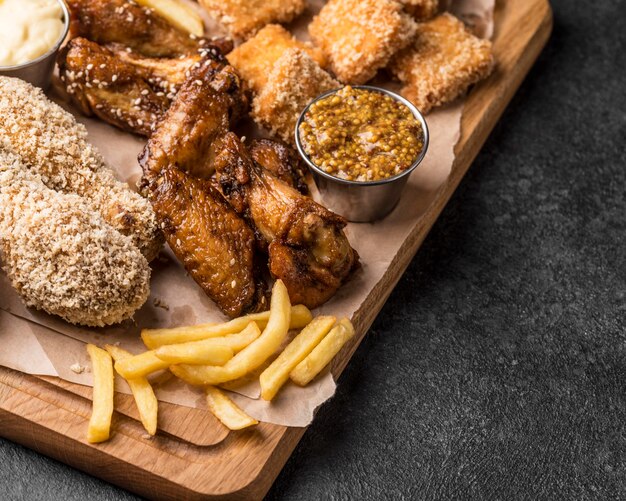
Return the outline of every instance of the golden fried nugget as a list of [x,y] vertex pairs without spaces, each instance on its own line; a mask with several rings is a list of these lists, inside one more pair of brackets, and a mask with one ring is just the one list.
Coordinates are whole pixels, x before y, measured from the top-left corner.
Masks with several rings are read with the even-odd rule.
[[330,0],[313,20],[308,29],[313,40],[329,59],[330,67],[340,81],[345,83],[362,84],[372,78],[380,68],[386,66],[392,56],[410,43],[418,26],[409,15],[403,12],[400,4],[393,0]]
[[398,54],[391,63],[390,69],[397,78],[405,84],[401,92],[403,96],[410,100],[425,114],[435,107],[452,101],[464,93],[473,84],[489,76],[494,66],[491,42],[473,36],[462,22],[452,15],[445,13],[430,21],[420,24],[416,38],[412,45]]
[[268,76],[276,62],[287,49],[298,48],[305,51],[323,68],[326,64],[326,59],[321,49],[315,47],[310,43],[297,40],[291,33],[281,26],[276,24],[270,24],[261,29],[255,36],[229,53],[227,58],[255,93],[259,93],[267,82]]
[[199,0],[200,5],[204,7],[211,16],[219,20],[229,31],[232,37],[244,40],[252,36],[263,27],[270,23],[288,23],[303,12],[306,7],[306,0]]
[[290,144],[294,145],[294,130],[299,115],[306,105],[321,93],[337,88],[341,85],[318,65],[306,52],[299,49],[288,49],[278,60],[268,77],[267,82],[260,94],[254,99],[252,115],[257,123]]
[[442,4],[447,3],[447,2],[440,0],[397,0],[403,5],[405,10],[417,20],[424,20],[429,19],[436,15],[441,10]]

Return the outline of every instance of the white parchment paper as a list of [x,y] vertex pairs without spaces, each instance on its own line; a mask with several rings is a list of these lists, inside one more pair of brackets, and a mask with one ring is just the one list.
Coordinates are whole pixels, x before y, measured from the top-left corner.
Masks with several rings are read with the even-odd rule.
[[[0,272],[0,365],[31,374],[55,376],[74,383],[92,386],[89,360],[85,348],[85,343],[116,344],[134,353],[146,350],[139,337],[140,328],[169,327],[224,320],[223,316],[195,282],[187,274],[167,247],[154,263],[150,299],[135,316],[134,321],[104,329],[86,329],[70,325],[60,319],[25,307],[4,274]],[[449,175],[454,161],[454,148],[460,136],[460,123],[463,107],[463,99],[430,114],[427,119],[431,135],[429,150],[422,165],[412,175],[398,207],[384,220],[371,224],[350,224],[347,229],[348,238],[361,257],[362,267],[339,291],[334,298],[314,313],[351,317],[382,277],[413,227],[426,212]],[[254,381],[233,389],[232,398],[249,414],[262,421],[289,426],[306,426],[312,421],[315,409],[334,395],[335,383],[328,371],[304,389],[288,383],[271,404],[260,399],[258,383]],[[99,121],[86,118],[63,102],[59,94],[52,93],[51,97],[74,113],[88,129],[90,141],[97,147],[120,178],[134,186],[141,174],[136,158],[146,140],[122,132]],[[453,12],[469,22],[484,36],[492,36],[494,0],[456,0],[452,6]],[[202,391],[172,378],[155,386],[159,400],[191,407],[205,407]],[[291,27],[299,38],[306,39],[306,27],[311,15],[325,2],[314,0],[310,2],[309,13]],[[122,379],[117,379],[116,390],[128,393],[129,389]],[[81,374],[71,370],[72,365],[86,368]],[[208,29],[215,30],[215,24],[207,20]],[[393,87],[392,82],[383,82],[385,86]]]

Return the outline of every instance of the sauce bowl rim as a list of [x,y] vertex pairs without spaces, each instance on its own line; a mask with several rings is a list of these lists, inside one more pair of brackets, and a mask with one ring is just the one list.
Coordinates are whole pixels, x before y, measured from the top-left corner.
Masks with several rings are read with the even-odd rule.
[[356,181],[343,179],[332,175],[324,171],[313,162],[305,151],[300,138],[299,129],[303,121],[306,114],[314,103],[331,95],[336,93],[348,85],[344,86],[322,93],[310,102],[303,110],[300,114],[295,127],[295,140],[297,149],[300,155],[308,166],[317,174],[331,181],[341,184],[359,186],[373,186],[392,183],[409,175],[423,160],[429,147],[429,131],[427,123],[424,117],[415,105],[397,93],[381,87],[366,85],[350,85],[350,87],[357,89],[363,89],[381,93],[390,96],[407,107],[422,126],[423,138],[423,146],[421,151],[414,161],[408,168],[393,176],[378,180],[370,181]]
[[70,27],[70,12],[65,0],[54,0],[61,5],[64,19],[64,28],[57,42],[53,46],[52,48],[42,55],[31,61],[30,61],[16,65],[8,66],[4,66],[0,64],[0,72],[7,72],[20,70],[37,64],[46,59],[58,51],[66,38]]

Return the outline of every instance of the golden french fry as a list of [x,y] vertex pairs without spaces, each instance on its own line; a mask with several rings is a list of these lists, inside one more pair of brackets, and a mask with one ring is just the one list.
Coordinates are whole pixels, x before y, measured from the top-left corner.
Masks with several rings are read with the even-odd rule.
[[231,399],[218,389],[212,386],[207,386],[205,390],[207,399],[207,405],[209,409],[225,426],[231,430],[239,430],[254,425],[258,424],[258,421],[249,416],[234,403]]
[[[151,385],[145,377],[141,377],[134,379],[126,379],[131,390],[137,406],[143,426],[150,435],[155,435],[157,427],[158,402]],[[112,357],[115,362],[126,360],[133,357],[133,354],[121,348],[111,345],[105,345],[105,349]]]
[[330,362],[341,349],[346,342],[354,336],[355,332],[351,323],[348,319],[344,319],[339,322],[311,352],[308,356],[293,369],[289,375],[293,382],[301,386],[305,386],[321,372]]
[[113,411],[114,385],[114,378],[112,358],[106,351],[99,348],[91,344],[87,344],[87,350],[92,362],[93,384],[93,403],[92,414],[88,426],[87,439],[89,443],[97,443],[109,440],[111,420]]
[[278,391],[289,378],[289,374],[298,364],[304,360],[329,332],[335,323],[336,318],[332,316],[321,316],[313,319],[289,344],[267,369],[260,375],[261,397],[265,400],[272,400]]
[[[165,329],[144,329],[141,334],[144,344],[150,349],[156,349],[165,345],[178,344],[225,336],[241,332],[252,321],[256,322],[260,329],[265,329],[271,312],[267,311],[237,318],[223,324],[203,324],[194,326]],[[312,315],[309,309],[303,305],[297,305],[291,307],[290,324],[289,329],[300,329],[306,326],[312,319]]]
[[[168,368],[172,364],[157,357],[156,352],[152,350],[115,363],[115,369],[124,379],[135,379],[139,377],[144,377],[154,372]],[[217,346],[206,356],[213,361],[212,364],[218,366],[224,364],[233,357],[233,350],[226,346]]]
[[290,324],[291,307],[288,292],[282,280],[277,280],[274,285],[271,298],[269,319],[266,327],[260,337],[241,351],[221,367],[207,365],[201,366],[182,365],[170,367],[170,370],[181,379],[195,385],[215,385],[239,378],[263,364],[280,346],[287,335]]
[[178,0],[136,0],[137,3],[146,7],[153,9],[157,15],[166,19],[171,24],[177,28],[199,37],[204,36],[204,25],[202,19],[195,10]]
[[162,346],[155,351],[157,357],[173,365],[177,364],[210,365],[215,358],[214,352],[216,348],[228,347],[233,351],[240,351],[260,336],[261,332],[259,328],[255,322],[250,322],[246,328],[239,333],[226,336],[181,344],[169,345]]

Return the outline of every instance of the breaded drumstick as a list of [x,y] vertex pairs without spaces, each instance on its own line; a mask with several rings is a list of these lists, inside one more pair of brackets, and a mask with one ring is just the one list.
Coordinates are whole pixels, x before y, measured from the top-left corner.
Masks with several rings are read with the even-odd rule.
[[87,140],[87,132],[83,125],[77,123],[74,117],[56,104],[48,100],[42,91],[19,79],[0,76],[0,139],[9,140],[11,151],[20,157],[27,167],[40,176],[47,187],[62,193],[72,193],[80,196],[87,207],[100,214],[107,223],[124,235],[128,235],[149,261],[157,255],[163,243],[163,237],[158,227],[155,215],[148,201],[130,189],[128,185],[118,180],[97,151]]
[[0,261],[12,284],[27,305],[60,316],[68,322],[90,326],[103,326],[121,322],[129,317],[148,300],[150,269],[147,261],[130,239],[109,226],[98,213],[91,211],[78,195],[59,193],[46,187],[40,177],[22,163],[19,157],[10,152],[10,146],[0,140]]

